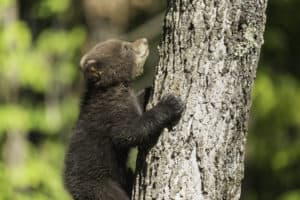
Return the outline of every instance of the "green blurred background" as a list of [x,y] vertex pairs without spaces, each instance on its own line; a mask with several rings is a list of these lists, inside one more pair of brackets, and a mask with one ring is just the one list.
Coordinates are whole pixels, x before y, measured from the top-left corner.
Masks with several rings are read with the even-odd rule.
[[[147,37],[151,44],[151,54],[146,66],[146,75],[136,82],[136,88],[151,85],[155,66],[158,58],[156,48],[160,40],[164,13],[166,6],[165,1],[158,0],[20,0],[0,0],[0,169],[0,200],[31,200],[70,199],[63,187],[61,174],[65,147],[78,114],[79,97],[82,91],[82,80],[78,66],[80,56],[97,41],[113,37],[131,40],[141,37]],[[264,44],[254,91],[246,160],[245,175],[242,191],[242,200],[300,200],[300,43],[300,0],[269,0],[267,15],[268,15]]]

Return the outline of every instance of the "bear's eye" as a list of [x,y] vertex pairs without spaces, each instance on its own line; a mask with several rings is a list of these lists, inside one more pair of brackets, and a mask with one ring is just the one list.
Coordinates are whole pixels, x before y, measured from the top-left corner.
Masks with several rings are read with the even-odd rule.
[[123,47],[123,49],[127,51],[128,49],[129,51],[129,46],[125,44]]
[[87,62],[84,66],[84,72],[88,77],[99,78],[100,78],[103,73],[103,63],[95,60],[91,60],[93,61]]
[[132,46],[129,44],[125,43],[125,45],[124,43],[122,48],[123,52],[133,51],[132,50]]

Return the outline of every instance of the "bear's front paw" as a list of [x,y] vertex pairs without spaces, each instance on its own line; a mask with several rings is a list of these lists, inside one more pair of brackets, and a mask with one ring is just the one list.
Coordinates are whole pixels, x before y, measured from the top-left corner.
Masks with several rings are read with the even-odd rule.
[[183,102],[180,98],[175,96],[176,95],[170,94],[166,94],[162,99],[161,104],[168,108],[168,112],[169,112],[171,116],[170,115],[170,120],[169,122],[171,127],[177,124],[182,114],[185,109],[185,106]]

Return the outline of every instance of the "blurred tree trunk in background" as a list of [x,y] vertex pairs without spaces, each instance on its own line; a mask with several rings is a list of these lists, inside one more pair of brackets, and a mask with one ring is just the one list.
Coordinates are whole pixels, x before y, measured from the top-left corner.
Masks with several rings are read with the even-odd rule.
[[[146,14],[145,10],[149,12],[158,9],[154,7],[158,7],[163,3],[156,3],[161,0],[112,0],[108,1],[90,0],[85,0],[81,2],[83,6],[84,13],[85,19],[87,23],[89,31],[89,37],[88,46],[93,45],[98,42],[105,40],[109,38],[120,38],[136,40],[139,37],[146,37],[145,34],[152,33],[150,36],[153,37],[160,33],[155,26],[158,26],[155,23],[154,30],[149,30],[149,26],[146,32],[143,30],[137,30],[133,32],[135,33],[130,35],[135,37],[134,38],[130,37],[126,33],[128,29],[132,29],[136,23],[132,19],[140,13]],[[152,23],[153,25],[157,20]]]
[[247,130],[247,123],[251,101],[251,93],[263,38],[267,0],[222,1],[182,0],[170,1],[164,25],[164,36],[160,51],[160,60],[156,76],[154,92],[150,106],[155,105],[164,94],[172,92],[180,96],[186,103],[186,110],[182,119],[173,131],[165,130],[157,145],[148,154],[143,163],[143,150],[140,150],[138,165],[139,172],[133,194],[133,200],[152,199],[221,200],[227,199],[234,200],[239,199],[240,195],[241,182],[243,178],[245,149]]
[[88,26],[89,32],[88,43],[87,45],[88,49],[97,42],[105,40],[108,38],[118,38],[124,30],[128,22],[129,18],[129,5],[128,0],[117,0],[107,1],[89,0],[85,0],[81,2],[83,5],[84,15]]
[[[24,162],[25,156],[25,140],[26,135],[24,131],[17,129],[7,131],[7,136],[3,152],[4,162],[10,167],[16,167],[20,165]],[[17,104],[19,100],[19,78],[20,80],[19,67],[16,60],[10,64],[9,69],[9,83],[6,83],[6,86],[9,92],[8,92],[6,97],[6,101],[12,104]],[[6,8],[2,14],[3,18],[1,23],[2,23],[4,29],[12,25],[17,22],[18,18],[18,6],[17,2],[14,2]],[[12,41],[7,43],[10,53],[13,54],[16,49],[16,45]]]

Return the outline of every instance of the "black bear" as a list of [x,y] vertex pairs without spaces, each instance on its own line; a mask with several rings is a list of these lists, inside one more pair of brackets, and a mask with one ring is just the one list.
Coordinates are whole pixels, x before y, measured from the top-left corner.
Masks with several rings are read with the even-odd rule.
[[126,164],[129,149],[134,146],[145,145],[158,138],[163,129],[170,126],[178,121],[184,109],[182,101],[177,97],[171,94],[167,95],[155,106],[151,109],[144,112],[139,103],[137,97],[129,86],[131,81],[142,74],[145,61],[149,53],[147,39],[139,39],[134,42],[130,42],[118,40],[109,40],[98,44],[83,56],[80,62],[80,65],[86,82],[85,91],[78,120],[67,151],[65,161],[64,180],[66,189],[70,192],[74,200],[129,200],[132,185],[127,185],[132,183],[132,175],[128,171]]

